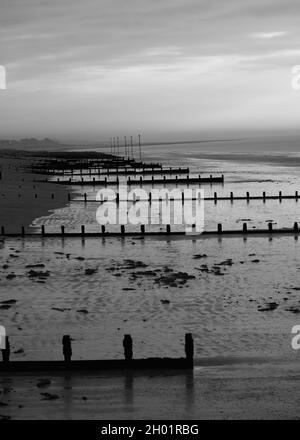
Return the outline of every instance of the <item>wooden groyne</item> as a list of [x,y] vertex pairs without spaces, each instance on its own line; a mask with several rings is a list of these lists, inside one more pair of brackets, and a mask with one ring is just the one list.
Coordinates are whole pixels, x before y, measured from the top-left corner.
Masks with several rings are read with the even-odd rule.
[[274,228],[273,223],[269,222],[267,228],[257,229],[258,228],[249,229],[247,223],[244,222],[241,229],[231,229],[225,230],[220,222],[215,230],[208,230],[198,233],[194,230],[194,234],[187,234],[185,230],[180,231],[171,229],[171,225],[166,225],[164,230],[154,231],[147,231],[145,224],[140,226],[140,230],[134,231],[127,231],[125,226],[121,225],[119,231],[108,231],[106,227],[102,224],[100,232],[87,232],[84,225],[81,226],[80,232],[67,232],[65,226],[61,226],[60,232],[47,232],[45,226],[41,226],[40,232],[30,232],[26,231],[23,225],[20,232],[11,233],[7,233],[5,227],[2,225],[0,236],[4,238],[7,237],[13,237],[33,238],[38,237],[45,238],[49,237],[52,238],[56,237],[59,238],[74,238],[78,237],[85,238],[123,237],[144,237],[148,236],[165,238],[172,236],[174,237],[179,236],[193,237],[198,238],[210,236],[220,236],[225,235],[230,236],[265,235],[294,235],[298,236],[300,232],[298,222],[294,222],[293,227],[278,228]]
[[[299,197],[298,191],[295,191],[295,193],[290,195],[283,195],[281,191],[279,191],[278,195],[268,195],[264,192],[262,196],[251,196],[248,191],[245,196],[234,196],[233,192],[230,193],[230,196],[218,196],[216,191],[213,196],[207,197],[203,197],[203,201],[212,201],[216,202],[221,201],[241,201],[260,200],[264,201],[271,200],[278,200],[280,201],[289,199],[298,201]],[[119,203],[123,201],[134,203],[141,201],[145,201],[152,202],[162,200],[153,198],[152,194],[150,191],[146,199],[133,200],[125,199],[126,200],[120,199],[120,194],[116,192],[116,203]],[[105,202],[105,200],[89,199],[86,193],[83,193],[83,199],[78,198],[72,199],[70,194],[68,194],[68,201],[76,202],[80,202],[89,203],[87,202],[98,203]],[[199,200],[199,197],[186,197],[183,190],[179,198],[170,197],[170,200],[177,201],[194,201]]]
[[[248,192],[243,196],[235,196],[232,191],[229,196],[219,196],[216,191],[213,196],[203,197],[203,201],[214,201],[215,203],[225,201],[229,201],[233,203],[235,201],[245,201],[249,202],[255,200],[261,200],[265,202],[269,200],[277,200],[280,202],[283,200],[292,200],[299,201],[300,196],[297,190],[294,194],[283,195],[281,191],[276,195],[267,195],[264,191],[263,195],[252,195]],[[87,193],[83,193],[81,198],[76,197],[74,198],[71,197],[71,193],[68,193],[66,197],[67,201],[71,202],[96,203],[102,203],[107,200],[98,200],[94,198],[89,198]],[[126,201],[132,203],[136,203],[140,201],[144,201],[153,202],[161,200],[166,200],[161,198],[157,199],[153,197],[151,191],[150,191],[147,198],[135,200],[124,199],[120,199],[120,194],[116,193],[115,201],[117,204],[121,202]],[[181,191],[179,198],[171,196],[169,200],[176,201],[180,200],[184,203],[186,201],[194,201],[199,200],[199,197],[186,197],[184,191]],[[32,195],[33,198],[37,199],[42,196],[44,199],[46,195],[33,192]],[[22,197],[21,191],[22,187],[20,184],[19,189],[18,198]],[[48,196],[52,199],[55,199],[55,193],[52,193]],[[2,192],[2,197],[6,197],[6,194]],[[37,190],[36,189],[36,185],[33,185],[33,189]],[[25,195],[28,197],[28,194]]]
[[[51,172],[47,173],[47,174],[55,176],[70,176],[74,177],[89,176],[108,176],[135,175],[164,175],[189,174],[190,171],[189,168],[176,168],[168,167],[155,169],[151,168],[144,168],[140,169],[136,167],[137,168],[111,169],[110,168],[104,169],[101,168],[95,169],[90,168],[88,171],[78,170],[78,172],[71,171],[63,172]],[[46,174],[46,173],[39,173],[42,174]]]
[[[168,178],[165,176],[162,178],[157,178],[155,179],[152,175],[152,179],[140,177],[140,179],[131,179],[130,177],[122,183],[130,186],[137,185],[158,184],[183,183],[187,185],[192,184],[203,184],[224,183],[224,175],[220,176],[216,176],[202,177],[200,175],[197,177],[190,177],[188,174],[185,178],[176,176],[173,178]],[[113,186],[117,186],[121,183],[119,179],[114,180],[102,179],[95,179],[95,178],[87,180],[82,179],[80,180],[72,180],[71,178],[67,180],[57,178],[57,180],[38,180],[34,179],[34,182],[45,183],[49,183],[65,185],[84,186],[104,186],[104,187],[112,185]]]
[[177,358],[162,358],[158,357],[139,359],[134,359],[133,354],[133,341],[131,335],[124,335],[123,341],[124,359],[104,360],[72,360],[72,348],[70,335],[64,335],[62,339],[62,348],[63,360],[49,361],[10,361],[10,341],[6,336],[6,348],[1,350],[2,354],[2,361],[0,364],[0,374],[3,372],[26,372],[63,371],[76,371],[80,372],[87,371],[116,370],[138,370],[165,369],[169,370],[174,369],[193,369],[194,349],[194,342],[191,332],[185,335],[185,357]]

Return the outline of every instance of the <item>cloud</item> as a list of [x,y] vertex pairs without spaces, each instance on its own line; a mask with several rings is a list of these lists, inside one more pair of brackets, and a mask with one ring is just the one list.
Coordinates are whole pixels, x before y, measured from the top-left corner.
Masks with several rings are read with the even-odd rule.
[[286,31],[274,31],[272,32],[262,32],[254,33],[251,35],[255,38],[262,39],[270,39],[279,38],[287,35],[289,33]]

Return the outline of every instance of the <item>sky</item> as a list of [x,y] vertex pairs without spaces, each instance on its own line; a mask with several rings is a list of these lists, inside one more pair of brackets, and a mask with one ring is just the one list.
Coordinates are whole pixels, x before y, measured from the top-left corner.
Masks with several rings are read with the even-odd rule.
[[0,0],[0,64],[6,69],[6,90],[0,90],[0,138],[47,137],[64,140],[85,141],[104,140],[114,136],[135,135],[140,132],[146,140],[194,139],[234,136],[244,132],[255,133],[262,130],[285,131],[300,129],[300,90],[292,86],[292,69],[300,64],[300,2],[295,0],[80,0]]

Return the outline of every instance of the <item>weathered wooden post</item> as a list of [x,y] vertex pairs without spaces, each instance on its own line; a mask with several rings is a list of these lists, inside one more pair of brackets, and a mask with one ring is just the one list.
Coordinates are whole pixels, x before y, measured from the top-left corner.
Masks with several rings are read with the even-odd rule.
[[298,199],[298,191],[295,191],[295,198]]
[[62,225],[61,228],[61,235],[63,236],[65,232],[65,226]]
[[247,223],[243,223],[243,232],[246,233],[247,233]]
[[282,191],[279,191],[279,199],[281,202],[282,198]]
[[220,222],[217,227],[218,233],[219,234],[223,233],[222,232],[222,225]]
[[104,236],[105,233],[105,225],[102,225],[101,227],[101,231]]
[[273,225],[270,221],[268,224],[268,228],[269,232],[272,232],[273,230]]
[[194,354],[194,344],[193,337],[191,333],[186,333],[185,336],[185,349],[186,359],[189,361],[193,362]]
[[141,234],[144,235],[145,233],[145,225],[141,225]]
[[171,228],[169,224],[166,226],[166,230],[167,234],[170,234],[171,232]]
[[214,192],[214,200],[216,204],[217,201],[217,192]]
[[65,363],[69,363],[71,362],[72,352],[71,339],[70,335],[64,335],[62,339],[63,350],[63,354]]
[[232,191],[231,193],[230,191],[230,200],[233,201],[234,196]]
[[9,363],[10,353],[10,345],[8,336],[5,336],[5,348],[3,349],[1,349],[2,355],[2,359],[4,364],[8,364]]
[[297,232],[298,232],[299,228],[298,227],[298,222],[295,222],[294,225],[294,231]]
[[266,193],[264,190],[263,195],[263,199],[265,203],[266,196]]
[[121,235],[125,235],[125,225],[121,225]]
[[246,194],[247,201],[249,201],[250,197],[250,195],[248,191]]
[[83,225],[81,225],[81,235],[84,236],[85,234],[85,226]]
[[133,357],[133,343],[131,335],[125,333],[123,341],[124,352],[124,356],[126,361],[131,361]]

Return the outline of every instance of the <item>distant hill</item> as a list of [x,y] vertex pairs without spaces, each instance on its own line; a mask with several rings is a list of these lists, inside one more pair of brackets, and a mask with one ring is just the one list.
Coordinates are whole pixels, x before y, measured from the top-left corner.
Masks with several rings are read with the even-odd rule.
[[64,144],[48,138],[41,139],[31,138],[27,138],[23,139],[17,140],[12,140],[0,139],[0,149],[8,149],[27,150],[31,151],[48,150],[56,150],[69,149],[71,145]]

